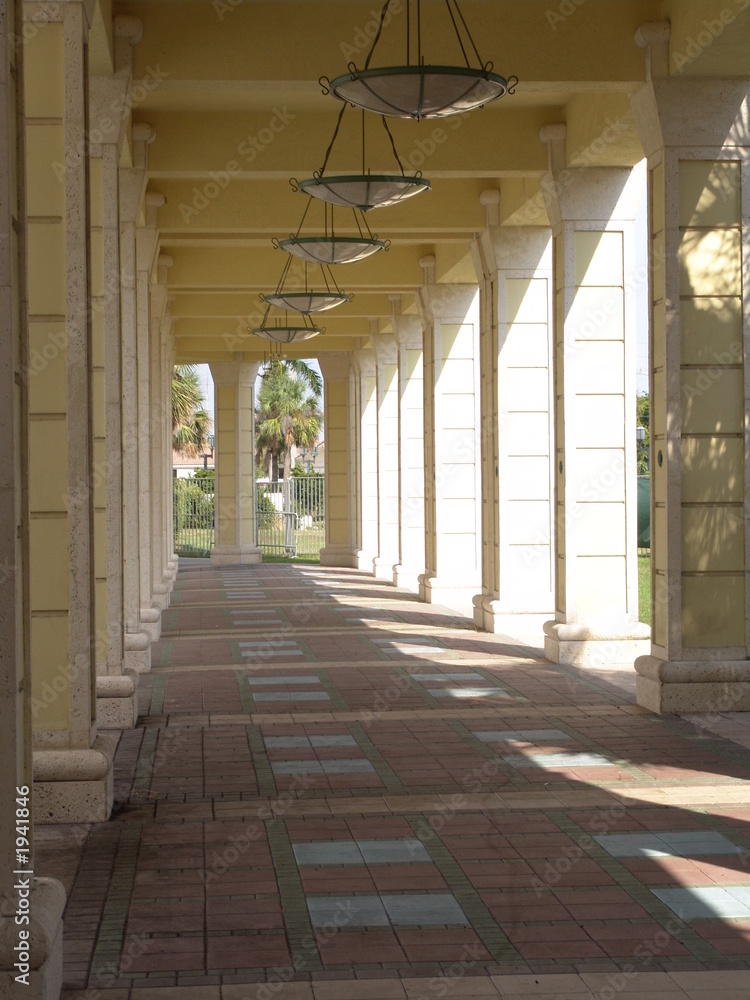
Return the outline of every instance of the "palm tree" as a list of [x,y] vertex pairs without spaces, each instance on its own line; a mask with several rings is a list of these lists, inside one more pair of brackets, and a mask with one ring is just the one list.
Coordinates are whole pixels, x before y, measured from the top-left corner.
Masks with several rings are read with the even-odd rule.
[[318,408],[322,383],[320,376],[304,362],[276,360],[268,363],[262,376],[256,409],[256,460],[266,473],[271,469],[273,481],[278,480],[278,464],[283,461],[283,478],[288,479],[291,473],[291,454],[293,446],[312,448],[317,441],[321,427],[322,416]]
[[175,365],[172,377],[172,411],[173,449],[191,458],[205,451],[211,423],[209,414],[204,407],[204,399],[197,370],[195,365]]
[[318,402],[323,390],[323,380],[319,373],[303,360],[297,359],[274,359],[267,362],[261,376],[263,380],[281,377],[284,370],[305,383]]

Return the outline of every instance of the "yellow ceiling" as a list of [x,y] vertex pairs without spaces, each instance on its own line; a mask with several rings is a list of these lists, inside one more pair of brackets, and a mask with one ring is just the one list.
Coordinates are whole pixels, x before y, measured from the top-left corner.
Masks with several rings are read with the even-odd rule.
[[[290,188],[289,177],[305,178],[321,166],[341,105],[322,93],[317,78],[342,74],[350,60],[362,67],[381,3],[377,0],[144,0],[115,5],[114,13],[136,15],[143,23],[143,39],[135,48],[135,78],[147,84],[137,89],[132,118],[152,125],[156,138],[149,148],[149,189],[167,196],[159,215],[161,250],[175,261],[168,273],[179,360],[199,362],[233,357],[241,350],[256,358],[268,345],[243,333],[259,316],[259,293],[274,290],[287,257],[270,243],[296,230],[308,199]],[[413,292],[423,279],[420,257],[437,254],[437,279],[464,280],[471,276],[470,243],[486,219],[478,195],[488,187],[501,190],[500,221],[546,223],[538,208],[539,179],[546,168],[546,151],[538,136],[542,125],[566,121],[569,164],[631,165],[643,156],[627,98],[644,81],[644,56],[632,38],[640,23],[667,17],[672,21],[671,64],[687,75],[750,75],[750,3],[740,0],[465,0],[461,5],[483,60],[493,60],[495,72],[520,78],[516,93],[458,120],[390,123],[406,172],[421,169],[432,182],[432,191],[406,204],[367,214],[372,231],[393,242],[390,251],[335,271],[340,287],[355,294],[352,302],[324,316],[325,335],[298,348],[302,357],[324,350],[350,350],[367,343],[374,319],[386,330],[392,307],[388,294],[401,294],[403,311],[413,311]],[[442,0],[423,0],[423,48],[428,62],[460,63]],[[359,112],[348,111],[327,173],[361,169]],[[111,65],[111,4],[100,0],[91,39],[91,71],[105,73]],[[404,0],[394,0],[392,21],[385,29],[372,66],[404,61]],[[378,118],[368,115],[368,166],[392,173],[396,165]],[[313,205],[305,233],[314,232],[323,210]],[[736,15],[731,24],[721,24],[727,8]],[[341,233],[348,230],[343,213],[336,213]]]

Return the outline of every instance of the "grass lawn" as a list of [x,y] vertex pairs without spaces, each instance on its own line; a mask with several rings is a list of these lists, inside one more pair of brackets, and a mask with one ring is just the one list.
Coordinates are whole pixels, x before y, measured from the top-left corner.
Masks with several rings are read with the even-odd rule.
[[650,605],[651,595],[651,565],[650,554],[638,556],[638,578],[639,600],[639,620],[644,623],[651,624],[651,609]]
[[188,556],[207,556],[214,543],[214,528],[184,528],[175,532],[174,539],[175,553]]
[[295,557],[290,557],[278,555],[272,555],[264,553],[262,559],[263,564],[272,563],[295,563],[320,564],[320,559],[319,554],[300,554]]

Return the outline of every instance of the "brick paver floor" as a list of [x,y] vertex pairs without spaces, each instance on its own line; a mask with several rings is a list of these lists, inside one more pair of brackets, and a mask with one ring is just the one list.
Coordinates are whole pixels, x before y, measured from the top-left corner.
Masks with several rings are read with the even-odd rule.
[[114,814],[106,824],[39,829],[36,871],[62,878],[68,892],[64,939],[64,997],[110,1000],[416,1000],[445,997],[536,997],[748,1000],[750,986],[750,729],[741,715],[658,718],[636,706],[629,690],[601,672],[559,667],[544,660],[541,650],[506,637],[476,632],[468,620],[356,571],[280,565],[220,569],[194,562],[181,570],[149,673],[141,678],[139,723],[120,737],[116,760]]

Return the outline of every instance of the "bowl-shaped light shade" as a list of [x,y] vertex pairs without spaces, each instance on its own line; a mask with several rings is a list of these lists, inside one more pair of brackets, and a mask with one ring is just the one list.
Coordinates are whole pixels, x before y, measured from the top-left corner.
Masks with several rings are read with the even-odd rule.
[[294,237],[279,241],[278,246],[287,252],[310,262],[328,264],[341,264],[359,261],[387,247],[386,243],[376,239],[322,236]]
[[360,209],[363,213],[374,208],[394,205],[431,188],[430,182],[420,177],[411,176],[364,174],[360,175],[325,176],[315,177],[299,182],[299,190],[307,194],[335,205]]
[[273,342],[288,344],[308,340],[323,333],[322,328],[313,326],[304,326],[282,325],[280,326],[265,326],[253,328],[249,331],[254,335]]
[[351,296],[345,293],[331,293],[323,291],[297,292],[290,292],[280,291],[275,293],[261,296],[265,303],[285,309],[290,309],[305,314],[327,311],[351,300]]
[[366,70],[353,70],[334,79],[331,83],[331,92],[340,99],[381,115],[412,119],[438,118],[467,112],[500,98],[507,92],[508,84],[506,79],[485,69],[443,66],[397,66]]

